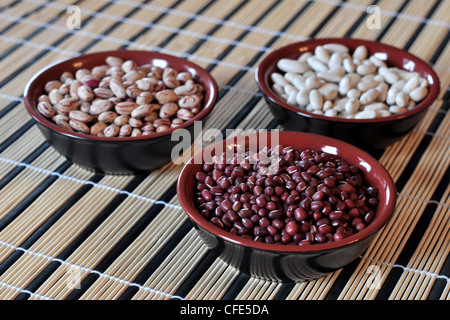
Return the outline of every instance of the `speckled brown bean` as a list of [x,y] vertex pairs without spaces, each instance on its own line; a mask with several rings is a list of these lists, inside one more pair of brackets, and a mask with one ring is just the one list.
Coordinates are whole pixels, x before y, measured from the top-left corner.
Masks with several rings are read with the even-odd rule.
[[91,122],[93,119],[92,115],[89,114],[80,110],[71,110],[68,115],[70,120],[75,120],[80,122],[87,123]]
[[69,122],[70,127],[74,129],[76,131],[88,134],[90,131],[89,127],[83,122],[76,120],[74,120],[70,119]]
[[110,100],[106,100],[100,99],[92,102],[91,106],[90,104],[89,113],[92,115],[99,115],[104,112],[112,110],[113,104]]
[[113,120],[114,124],[120,127],[126,124],[130,118],[130,116],[128,115],[120,115]]
[[40,101],[37,106],[37,110],[43,115],[48,118],[52,118],[55,114],[55,112],[52,106],[49,102],[45,101]]
[[135,102],[127,101],[123,102],[121,102],[115,105],[115,108],[116,112],[122,115],[130,115],[134,109],[138,106]]
[[131,133],[133,128],[132,127],[130,124],[126,124],[122,126],[121,125],[119,132],[119,136],[125,137],[123,136],[129,136]]
[[108,126],[106,123],[100,121],[98,122],[97,122],[90,127],[90,134],[96,136],[98,136],[100,132],[101,133],[103,134],[104,129]]
[[143,92],[137,96],[135,102],[139,105],[149,104],[153,101],[154,97],[152,93],[150,92]]
[[107,123],[111,123],[119,116],[116,112],[112,111],[105,111],[98,115],[98,121],[101,122]]
[[128,124],[130,124],[132,128],[139,128],[143,126],[143,124],[142,120],[137,118],[131,117],[130,118],[128,121]]
[[189,120],[193,118],[194,116],[194,114],[190,111],[187,109],[179,109],[176,114],[178,118],[182,119],[183,120]]
[[157,99],[158,103],[162,105],[171,102],[176,102],[178,99],[178,97],[173,90],[167,89],[163,90],[162,90],[156,93],[155,98]]
[[153,111],[153,107],[149,104],[141,104],[143,105],[139,105],[132,111],[131,116],[135,118],[143,118],[147,116]]
[[118,136],[120,129],[121,128],[113,123],[109,125],[104,129],[103,133],[105,136],[106,137],[114,137]]
[[180,108],[192,109],[198,107],[201,101],[200,98],[196,95],[187,95],[189,96],[184,96],[179,99],[178,104]]
[[52,81],[48,81],[44,86],[44,91],[48,93],[54,89],[59,89],[62,84],[61,83],[59,80],[50,80]]
[[117,98],[123,99],[127,97],[126,92],[126,90],[122,83],[120,82],[116,79],[111,79],[110,83],[109,83],[111,91],[112,91]]
[[72,128],[69,124],[69,119],[67,115],[61,114],[56,114],[52,119],[58,126],[65,129],[69,131],[74,131]]
[[169,118],[176,114],[178,110],[179,109],[177,104],[173,102],[168,102],[170,103],[164,103],[166,104],[162,105],[160,110],[159,115],[162,118]]
[[196,85],[192,80],[188,80],[185,84],[178,87],[174,89],[175,93],[179,96],[185,96],[195,94],[198,92]]
[[50,102],[54,105],[56,104],[63,99],[64,99],[64,96],[59,92],[60,91],[56,88],[50,91],[48,95]]
[[77,109],[78,105],[78,101],[74,98],[65,98],[67,99],[63,99],[56,104],[55,108],[58,114],[59,113],[63,114],[67,114],[71,111]]
[[130,135],[132,137],[137,137],[142,135],[142,131],[138,128],[133,128],[133,129]]
[[[82,68],[73,72],[63,72],[59,79],[51,80],[44,85],[44,94],[38,98],[38,108],[39,112],[68,130],[82,132],[87,132],[86,128],[81,123],[88,124],[93,135],[110,137],[117,136],[150,134],[156,131],[160,132],[181,125],[200,111],[203,87],[194,81],[192,73],[182,72],[170,67],[162,68],[155,66],[150,63],[139,66],[132,60],[125,61],[119,57],[108,56],[103,64],[92,67],[92,69]],[[181,106],[187,110],[178,113],[180,107],[178,103],[181,96]],[[128,133],[127,126],[131,126],[133,133]],[[119,128],[128,125],[120,132]],[[152,103],[155,99],[159,103]],[[62,117],[55,117],[55,113]]]
[[122,59],[114,56],[108,56],[105,60],[105,62],[111,67],[116,66],[120,66],[125,62]]
[[85,85],[81,85],[77,90],[77,95],[81,100],[86,101],[90,101],[94,98],[94,94],[91,88]]
[[93,92],[95,95],[96,96],[103,99],[107,99],[113,97],[114,95],[114,93],[108,88],[99,88],[101,87],[93,89]]

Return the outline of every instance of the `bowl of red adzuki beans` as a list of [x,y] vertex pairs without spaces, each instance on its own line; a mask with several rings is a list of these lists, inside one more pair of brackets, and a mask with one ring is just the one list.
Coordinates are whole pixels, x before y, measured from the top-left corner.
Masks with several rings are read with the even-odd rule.
[[208,146],[187,163],[180,174],[177,187],[179,201],[206,245],[217,253],[222,259],[243,272],[262,279],[277,281],[299,281],[317,278],[339,269],[356,259],[370,244],[392,215],[396,204],[396,188],[391,176],[377,160],[367,153],[354,146],[335,139],[310,133],[281,131],[261,132],[221,140]]

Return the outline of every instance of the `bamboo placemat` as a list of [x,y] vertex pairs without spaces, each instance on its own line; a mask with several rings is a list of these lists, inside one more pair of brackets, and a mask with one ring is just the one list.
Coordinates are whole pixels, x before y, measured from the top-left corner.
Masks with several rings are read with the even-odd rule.
[[[2,0],[0,7],[0,220],[0,299],[183,299],[290,300],[411,299],[448,300],[450,296],[450,274],[449,147],[450,1],[365,0],[351,1],[323,0],[218,0],[136,0],[132,1],[80,0]],[[175,190],[176,179],[182,167],[170,163],[150,173],[132,176],[99,175],[79,168],[60,156],[44,139],[27,114],[22,101],[24,85],[40,69],[58,60],[89,52],[118,49],[154,50],[187,58],[210,71],[220,86],[219,100],[205,128],[276,128],[278,124],[273,119],[254,81],[254,71],[260,60],[271,50],[293,42],[315,37],[339,37],[343,36],[381,41],[408,50],[431,64],[441,79],[441,93],[418,126],[404,139],[375,155],[392,175],[398,188],[398,207],[391,221],[364,254],[345,268],[317,280],[299,283],[275,283],[252,278],[230,267],[204,246],[178,203]],[[380,10],[380,28],[369,28],[369,6]],[[80,8],[80,28],[70,28],[71,8]]]

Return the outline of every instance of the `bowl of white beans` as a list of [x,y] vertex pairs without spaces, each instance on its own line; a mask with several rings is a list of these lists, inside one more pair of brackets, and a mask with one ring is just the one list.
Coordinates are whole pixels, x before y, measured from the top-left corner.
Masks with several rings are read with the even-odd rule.
[[291,44],[273,51],[263,58],[255,73],[256,81],[278,123],[286,130],[309,132],[328,136],[348,142],[367,150],[385,148],[407,135],[419,122],[428,108],[438,96],[440,85],[438,77],[431,67],[423,60],[401,49],[382,43],[359,39],[343,38],[321,38]]

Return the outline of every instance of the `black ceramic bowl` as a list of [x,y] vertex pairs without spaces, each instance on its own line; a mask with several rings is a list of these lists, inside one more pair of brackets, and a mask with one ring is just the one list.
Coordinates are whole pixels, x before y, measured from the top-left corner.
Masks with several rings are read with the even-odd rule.
[[[292,146],[301,150],[314,149],[337,155],[351,164],[355,165],[362,171],[367,184],[377,188],[379,192],[378,198],[379,202],[374,220],[364,229],[338,241],[303,246],[293,245],[282,245],[270,244],[242,238],[216,226],[206,219],[197,209],[194,197],[196,187],[195,176],[197,172],[202,171],[202,159],[215,154],[215,150],[227,150],[238,144],[242,144],[242,136],[220,141],[205,148],[202,153],[196,155],[186,164],[179,177],[177,187],[177,194],[181,205],[193,223],[200,236],[209,248],[214,251],[227,263],[250,275],[267,280],[280,281],[295,281],[308,280],[320,277],[339,269],[356,259],[370,244],[388,221],[393,213],[396,205],[396,188],[391,176],[377,160],[365,152],[350,144],[327,137],[309,133],[283,131],[279,132],[263,132],[247,135],[246,145],[257,140],[258,148],[280,144],[286,146]],[[278,139],[274,139],[273,134],[279,134]]]
[[[375,149],[383,149],[400,139],[412,130],[423,117],[426,110],[431,105],[438,95],[440,88],[439,80],[436,74],[428,64],[417,57],[403,50],[381,43],[358,39],[344,38],[323,38],[294,43],[273,51],[261,61],[255,74],[256,81],[265,98],[274,117],[282,126],[286,130],[309,132],[324,135],[346,141],[366,150]],[[361,120],[357,119],[348,119],[318,115],[298,109],[282,100],[273,92],[272,88],[271,74],[277,71],[277,62],[282,58],[296,59],[304,52],[313,52],[316,47],[328,43],[337,43],[345,45],[352,51],[361,44],[367,47],[370,55],[375,55],[386,62],[390,66],[396,67],[410,71],[416,71],[429,81],[429,92],[425,99],[414,108],[404,113],[387,117]]]
[[[24,92],[24,102],[27,110],[37,124],[40,130],[44,136],[58,152],[74,163],[88,169],[103,173],[114,174],[131,174],[153,170],[171,161],[171,153],[174,146],[180,142],[171,140],[171,133],[178,129],[188,130],[193,142],[194,136],[194,121],[205,121],[215,104],[217,98],[218,90],[216,82],[207,71],[195,64],[184,59],[161,53],[145,51],[123,51],[98,52],[79,56],[53,64],[43,69],[32,78],[27,85]],[[43,93],[45,84],[50,80],[58,79],[65,70],[73,72],[82,68],[91,68],[105,63],[105,59],[109,56],[115,56],[126,60],[131,58],[139,65],[150,63],[160,67],[170,66],[179,71],[188,71],[192,73],[196,81],[203,85],[205,90],[202,110],[196,116],[179,127],[149,136],[112,138],[92,136],[63,129],[41,115],[37,110],[37,99]]]

